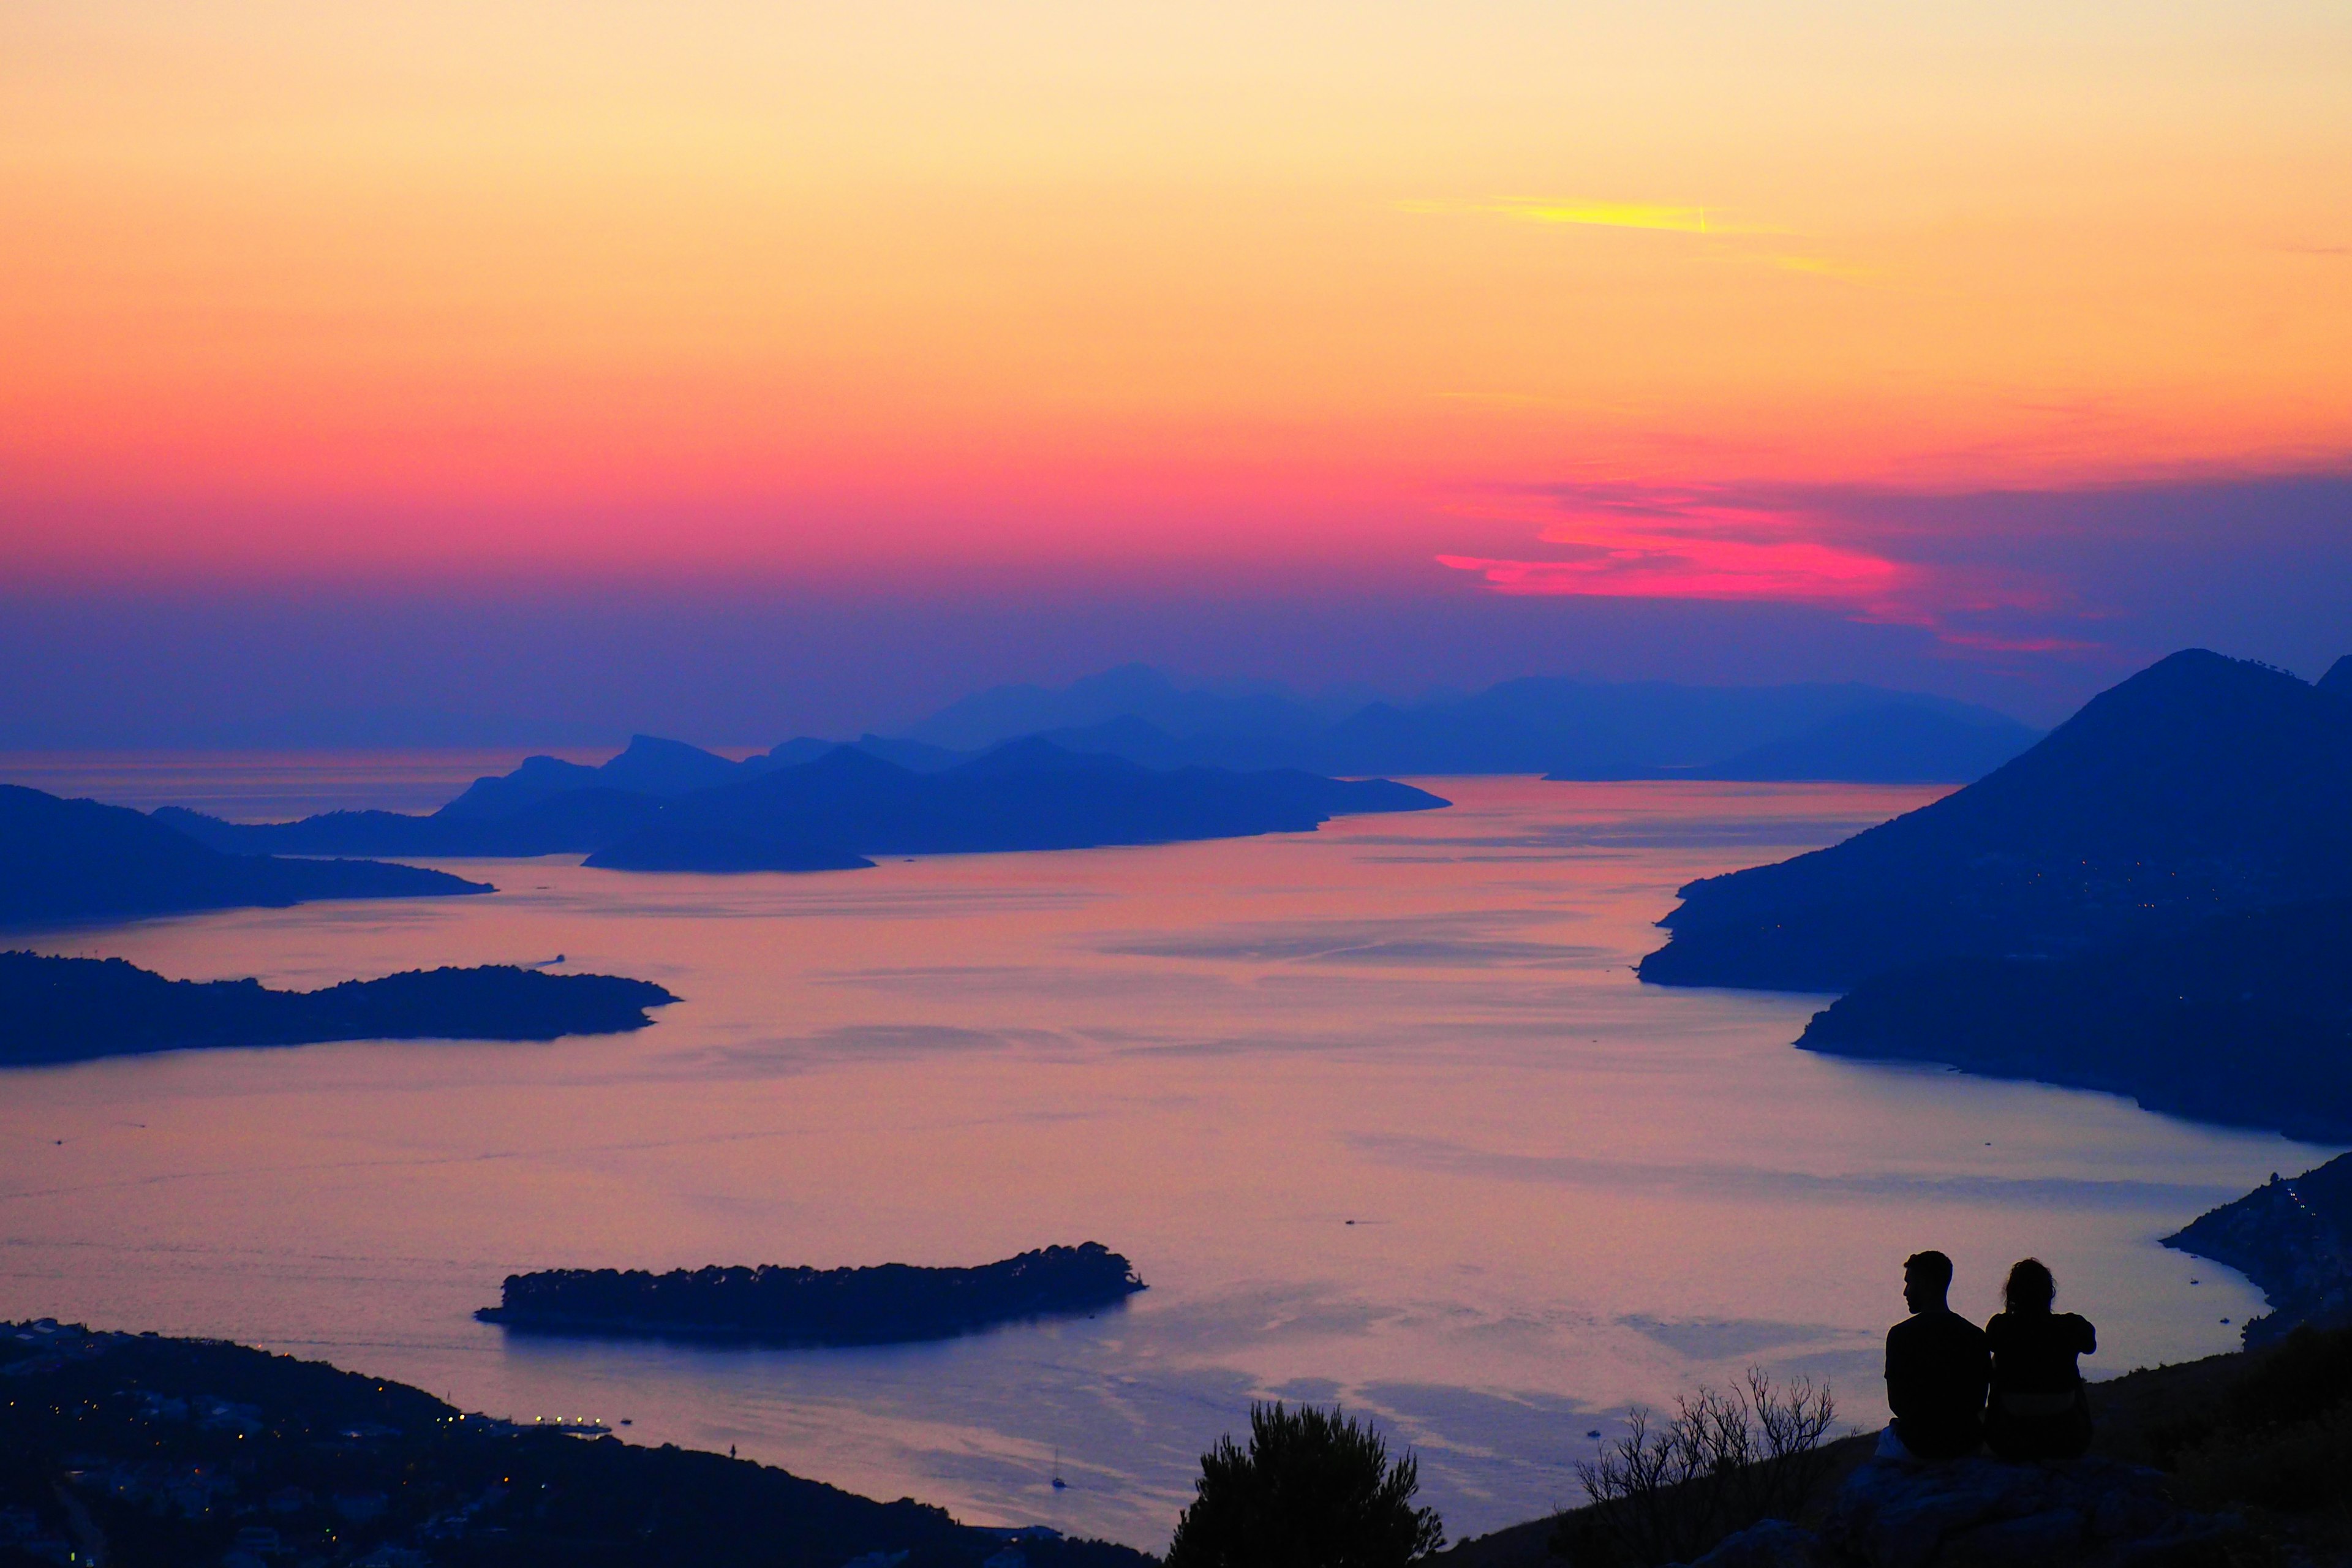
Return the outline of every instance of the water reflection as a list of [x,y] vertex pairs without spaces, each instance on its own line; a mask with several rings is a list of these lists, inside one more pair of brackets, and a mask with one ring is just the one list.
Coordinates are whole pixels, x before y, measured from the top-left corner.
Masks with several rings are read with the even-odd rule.
[[[1454,810],[1337,823],[1321,833],[1153,848],[935,858],[810,877],[630,876],[545,860],[473,866],[503,889],[491,899],[232,913],[55,935],[47,951],[121,955],[179,977],[244,975],[303,986],[425,964],[543,959],[661,981],[686,998],[639,1036],[540,1045],[382,1044],[183,1055],[12,1075],[0,1121],[0,1310],[238,1338],[396,1376],[497,1414],[629,1416],[631,1439],[739,1449],[878,1497],[920,1496],[982,1522],[1042,1522],[1161,1546],[1203,1447],[1240,1422],[1252,1394],[1344,1398],[1422,1449],[1427,1484],[1456,1536],[1528,1516],[1574,1497],[1572,1465],[1617,1409],[1761,1361],[1833,1378],[1857,1420],[1876,1411],[1876,1341],[1896,1314],[1899,1258],[1931,1244],[1959,1261],[1955,1305],[1981,1317],[2011,1258],[2044,1257],[2103,1327],[2102,1371],[2228,1348],[2250,1292],[2152,1244],[2198,1210],[2320,1152],[2158,1120],[2112,1098],[1827,1060],[1789,1049],[1812,999],[1641,989],[1629,973],[1681,881],[1836,837],[1926,798],[1904,790],[1444,780]],[[1124,1310],[920,1346],[824,1352],[508,1338],[469,1318],[509,1271],[540,1267],[983,1261],[1050,1242],[1089,1239],[1126,1251],[1153,1287]]]

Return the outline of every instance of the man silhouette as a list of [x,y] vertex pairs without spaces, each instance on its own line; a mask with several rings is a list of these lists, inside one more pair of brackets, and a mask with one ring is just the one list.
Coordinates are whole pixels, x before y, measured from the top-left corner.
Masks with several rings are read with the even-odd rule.
[[1981,1443],[1983,1415],[1990,1373],[1990,1355],[1985,1332],[1948,1308],[1947,1298],[1953,1269],[1948,1257],[1930,1249],[1906,1260],[1904,1295],[1913,1315],[1894,1326],[1886,1335],[1885,1374],[1894,1436],[1908,1455],[1926,1461],[1956,1458],[1976,1451]]

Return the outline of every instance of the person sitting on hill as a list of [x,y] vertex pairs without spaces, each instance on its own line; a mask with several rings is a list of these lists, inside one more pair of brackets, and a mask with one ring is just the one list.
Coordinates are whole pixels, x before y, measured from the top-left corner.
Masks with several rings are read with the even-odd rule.
[[2004,1288],[2005,1310],[1990,1319],[1985,1330],[1992,1356],[1990,1399],[1984,1428],[1988,1443],[2000,1458],[2016,1461],[2068,1460],[2084,1455],[2093,1436],[2086,1391],[2075,1358],[2096,1351],[2095,1330],[2084,1317],[2053,1312],[2055,1287],[2052,1272],[2037,1259],[2025,1258],[2012,1267]]
[[1986,1334],[1947,1305],[1953,1264],[1942,1252],[1928,1249],[1906,1260],[1904,1295],[1913,1315],[1892,1328],[1886,1336],[1885,1370],[1888,1402],[1895,1417],[1889,1428],[1902,1457],[1932,1461],[1961,1458],[1979,1449],[1990,1363]]

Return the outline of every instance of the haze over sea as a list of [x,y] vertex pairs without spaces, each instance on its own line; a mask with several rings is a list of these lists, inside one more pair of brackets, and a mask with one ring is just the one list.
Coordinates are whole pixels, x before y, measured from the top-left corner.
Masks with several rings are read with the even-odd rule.
[[[1641,988],[1630,973],[1682,881],[1829,843],[1937,792],[1834,785],[1573,784],[1483,777],[1427,781],[1452,810],[1337,820],[1319,833],[1154,847],[898,860],[859,873],[715,878],[592,871],[562,859],[450,865],[500,888],[492,898],[247,910],[10,937],[7,945],[128,959],[177,978],[246,976],[302,988],[419,966],[538,961],[659,981],[684,997],[639,1035],[538,1045],[406,1043],[178,1054],[10,1073],[0,1119],[0,1313],[232,1338],[413,1383],[491,1414],[629,1418],[628,1439],[726,1448],[882,1499],[911,1494],[977,1522],[1044,1524],[1161,1547],[1207,1446],[1263,1394],[1345,1401],[1419,1450],[1426,1492],[1458,1538],[1578,1500],[1572,1466],[1632,1401],[1657,1402],[1753,1363],[1831,1382],[1853,1422],[1880,1420],[1878,1337],[1899,1312],[1900,1258],[1935,1245],[1958,1260],[1955,1306],[1983,1318],[2008,1262],[2035,1253],[2101,1330],[2100,1373],[2228,1350],[2259,1300],[2240,1279],[2155,1245],[2201,1210],[2330,1152],[2158,1119],[2116,1098],[1825,1059],[1789,1047],[1820,998]],[[1123,1310],[916,1347],[812,1352],[517,1337],[471,1320],[509,1272],[545,1267],[977,1262],[1087,1238],[1126,1252],[1152,1287]],[[403,805],[446,760],[382,758],[331,776],[333,805]],[[262,763],[206,765],[207,801],[287,800],[319,783]],[[179,763],[50,760],[101,798],[131,798]]]

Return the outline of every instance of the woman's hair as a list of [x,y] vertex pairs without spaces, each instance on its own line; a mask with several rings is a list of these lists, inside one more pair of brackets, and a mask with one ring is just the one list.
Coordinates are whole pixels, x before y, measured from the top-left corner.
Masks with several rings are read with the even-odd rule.
[[2028,1258],[2016,1263],[2010,1271],[2004,1286],[2005,1309],[2011,1312],[2048,1312],[2055,1295],[2055,1280],[2049,1268],[2036,1258]]

